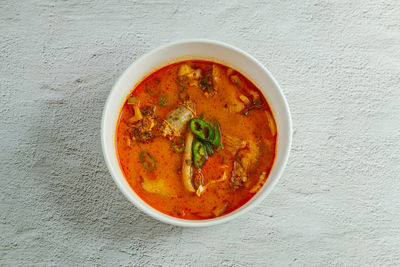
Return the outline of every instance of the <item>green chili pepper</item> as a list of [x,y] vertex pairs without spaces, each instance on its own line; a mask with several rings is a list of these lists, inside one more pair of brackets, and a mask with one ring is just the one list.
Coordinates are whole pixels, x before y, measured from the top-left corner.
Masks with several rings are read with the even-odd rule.
[[164,95],[160,97],[158,101],[158,104],[163,107],[165,107],[169,106],[167,102],[168,98],[168,96],[166,95]]
[[[185,143],[183,138],[181,136],[180,138],[172,140],[171,145],[171,147],[174,152],[181,153],[184,151],[185,147]],[[176,143],[176,140],[180,140],[178,141]]]
[[190,128],[192,132],[202,140],[209,142],[212,142],[214,138],[214,131],[212,126],[206,122],[200,119],[192,119],[190,122]]
[[192,146],[193,159],[193,163],[195,168],[201,168],[202,166],[205,162],[207,158],[207,154],[205,145],[200,141],[197,139],[195,139]]
[[139,156],[140,161],[144,168],[148,171],[153,171],[156,167],[156,162],[155,160],[149,153],[145,151],[141,151],[140,155]]
[[206,148],[208,155],[211,156],[215,153],[214,152],[212,148],[210,143],[206,142],[204,144]]
[[137,97],[135,96],[130,96],[127,101],[127,104],[131,105],[133,104],[137,104],[139,101]]
[[213,124],[214,128],[214,137],[211,143],[212,145],[216,146],[220,146],[221,144],[221,133],[219,123],[216,121],[215,120]]

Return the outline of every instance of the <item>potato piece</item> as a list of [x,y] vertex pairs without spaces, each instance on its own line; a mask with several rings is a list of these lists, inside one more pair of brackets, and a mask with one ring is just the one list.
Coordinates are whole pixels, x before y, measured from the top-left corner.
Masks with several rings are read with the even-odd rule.
[[172,188],[168,186],[165,179],[161,178],[156,179],[154,180],[146,178],[143,179],[142,185],[143,189],[150,193],[159,194],[164,196],[175,197],[176,197],[176,193]]
[[182,64],[179,69],[178,72],[178,76],[184,76],[189,74],[193,72],[194,70],[187,64]]

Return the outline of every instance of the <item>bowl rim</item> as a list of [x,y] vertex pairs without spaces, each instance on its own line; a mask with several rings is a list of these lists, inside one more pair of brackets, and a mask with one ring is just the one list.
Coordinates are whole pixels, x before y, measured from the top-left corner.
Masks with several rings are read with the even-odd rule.
[[[165,223],[183,227],[202,227],[215,225],[225,223],[249,211],[261,203],[277,184],[286,166],[289,157],[292,141],[292,123],[290,110],[286,99],[279,85],[268,69],[252,56],[246,52],[232,45],[219,41],[207,39],[185,39],[162,45],[156,48],[152,49],[135,60],[129,66],[119,77],[110,91],[104,106],[102,114],[101,127],[101,136],[102,152],[109,172],[120,191],[125,195],[125,197],[144,213],[160,221]],[[259,192],[243,205],[236,210],[223,216],[204,220],[192,220],[177,218],[161,212],[157,210],[148,204],[142,199],[144,205],[138,202],[132,197],[132,193],[141,199],[132,189],[129,193],[116,176],[114,168],[111,163],[110,156],[107,152],[106,143],[110,140],[106,140],[106,112],[112,100],[113,92],[117,90],[124,77],[128,75],[135,66],[143,61],[148,57],[162,50],[183,44],[199,44],[214,45],[231,50],[245,57],[265,73],[275,87],[279,98],[283,106],[287,129],[287,135],[286,146],[282,153],[283,154],[274,178],[265,191],[261,192],[262,187]],[[272,169],[277,164],[276,157]],[[112,140],[114,148],[115,146],[115,140]],[[262,193],[256,198],[255,198],[258,193]],[[157,67],[152,73],[158,69]]]

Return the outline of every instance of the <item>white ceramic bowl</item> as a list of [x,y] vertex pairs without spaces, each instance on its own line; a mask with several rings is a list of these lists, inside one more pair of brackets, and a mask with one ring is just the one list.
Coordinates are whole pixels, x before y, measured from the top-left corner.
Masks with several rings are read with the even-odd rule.
[[[292,128],[289,108],[286,100],[278,84],[266,68],[246,52],[227,44],[210,40],[199,40],[185,40],[165,45],[151,51],[140,58],[129,67],[120,77],[112,89],[105,105],[102,121],[101,133],[103,153],[109,170],[115,182],[119,188],[129,200],[145,213],[163,222],[179,226],[199,227],[215,225],[229,221],[248,211],[262,201],[271,191],[278,181],[285,167],[289,154],[292,135]],[[144,77],[158,69],[169,64],[190,59],[207,60],[221,63],[239,71],[254,83],[262,92],[266,98],[271,108],[277,124],[277,150],[275,162],[266,182],[256,195],[244,205],[233,212],[220,217],[206,220],[188,220],[176,218],[160,212],[146,203],[135,193],[126,180],[119,165],[117,157],[115,142],[116,127],[121,109],[127,96],[131,91]]]

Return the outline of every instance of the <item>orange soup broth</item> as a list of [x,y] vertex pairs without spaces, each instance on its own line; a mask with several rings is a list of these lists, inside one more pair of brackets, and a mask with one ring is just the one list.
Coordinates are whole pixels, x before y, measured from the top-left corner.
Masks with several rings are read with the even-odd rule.
[[[236,136],[243,140],[253,139],[259,141],[261,154],[255,169],[250,173],[247,185],[234,190],[229,181],[233,168],[233,157],[224,149],[215,152],[215,154],[207,159],[201,170],[206,184],[210,181],[220,179],[226,169],[228,178],[225,182],[212,183],[200,197],[184,188],[181,171],[183,154],[176,153],[171,148],[171,140],[162,136],[158,136],[148,143],[140,143],[130,139],[130,127],[127,121],[134,113],[131,106],[125,103],[120,113],[120,118],[117,127],[116,142],[117,152],[121,168],[128,182],[137,195],[154,208],[166,214],[183,219],[208,219],[216,216],[209,214],[229,202],[224,214],[230,213],[243,205],[252,198],[255,193],[250,193],[250,188],[258,183],[260,175],[264,172],[268,175],[274,162],[276,139],[268,125],[268,117],[266,113],[271,111],[260,91],[247,79],[238,73],[244,82],[244,87],[240,90],[234,86],[227,76],[221,79],[217,94],[208,98],[197,86],[190,86],[184,90],[183,96],[188,95],[195,103],[197,117],[204,112],[206,119],[215,119],[219,122],[222,134]],[[155,114],[160,119],[165,118],[169,112],[175,109],[181,102],[178,96],[181,89],[177,83],[177,74],[180,63],[169,65],[154,72],[137,85],[130,95],[136,95],[140,102],[140,106],[148,105],[157,106]],[[247,95],[250,90],[255,91],[259,93],[265,106],[265,110],[251,110],[246,117],[240,112],[232,113],[227,110],[230,97],[237,97],[241,94]],[[163,183],[169,188],[169,194],[150,193],[143,189],[142,184],[144,179],[154,180],[163,179]],[[139,158],[140,151],[148,151],[156,161],[156,168],[150,172],[143,168]],[[190,61],[191,65],[206,71],[215,63],[202,61]],[[167,95],[167,107],[163,107],[158,104],[159,96]],[[149,95],[148,88],[152,92],[155,96]],[[220,65],[226,71],[227,67]]]

